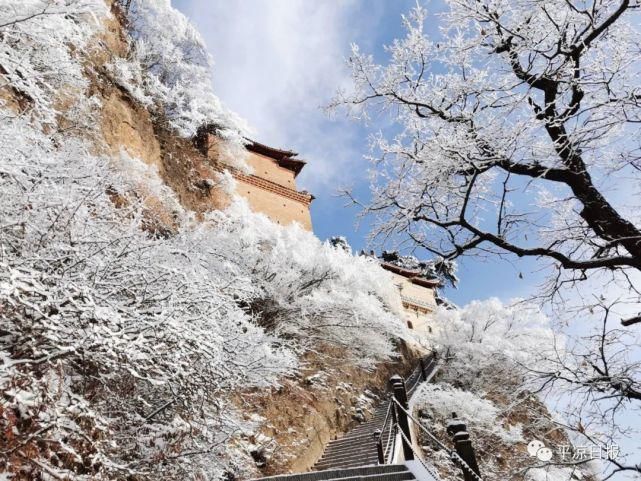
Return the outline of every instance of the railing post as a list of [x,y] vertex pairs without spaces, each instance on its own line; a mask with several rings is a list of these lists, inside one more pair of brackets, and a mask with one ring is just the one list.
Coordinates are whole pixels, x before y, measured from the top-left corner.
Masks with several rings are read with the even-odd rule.
[[396,375],[390,378],[390,382],[394,398],[403,409],[397,409],[397,405],[394,406],[396,411],[398,425],[404,436],[402,436],[402,442],[404,457],[406,461],[414,460],[414,456],[411,445],[412,439],[407,414],[403,410],[408,410],[407,395],[403,379],[400,376]]
[[381,465],[385,464],[385,459],[384,452],[381,439],[382,435],[382,431],[381,430],[377,430],[373,433],[376,438],[377,452],[378,460],[378,464]]
[[422,356],[419,360],[420,365],[421,369],[421,378],[423,381],[427,381],[426,368],[425,360]]
[[[451,435],[453,440],[456,452],[461,458],[478,477],[480,477],[480,472],[471,441],[465,424],[462,420],[458,419],[456,413],[452,413],[452,419],[447,424],[447,433]],[[462,468],[464,479],[466,481],[475,481],[475,477],[468,469]]]

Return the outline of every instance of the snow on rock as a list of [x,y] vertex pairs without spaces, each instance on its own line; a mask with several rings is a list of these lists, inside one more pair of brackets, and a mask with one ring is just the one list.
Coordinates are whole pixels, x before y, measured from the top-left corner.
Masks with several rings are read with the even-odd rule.
[[225,149],[221,149],[222,158],[228,165],[244,168],[245,144],[249,129],[244,120],[226,108],[212,90],[211,71],[212,61],[201,36],[184,15],[172,6],[169,0],[120,0],[126,15],[130,38],[131,52],[128,59],[116,58],[110,67],[117,81],[139,102],[167,118],[171,126],[183,137],[193,137],[201,126],[208,125],[216,126],[217,135],[225,140]]

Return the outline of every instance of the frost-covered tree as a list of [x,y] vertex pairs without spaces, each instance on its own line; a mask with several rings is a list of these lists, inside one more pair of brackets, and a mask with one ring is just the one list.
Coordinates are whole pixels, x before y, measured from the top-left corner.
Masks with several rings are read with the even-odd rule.
[[[641,378],[638,325],[641,306],[641,220],[639,216],[641,88],[638,72],[641,36],[637,1],[446,0],[443,10],[431,16],[419,5],[404,20],[406,35],[388,46],[388,61],[382,65],[355,47],[350,60],[354,83],[353,91],[339,93],[334,107],[347,107],[357,118],[368,120],[377,114],[391,117],[392,127],[374,135],[372,200],[364,210],[376,216],[374,235],[408,238],[416,247],[450,260],[467,254],[495,259],[525,257],[539,259],[549,274],[539,296],[550,301],[562,320],[587,333],[565,357],[557,359],[562,374],[555,379],[555,368],[540,374],[561,388],[582,395],[571,404],[577,414],[586,405],[612,428],[618,421],[607,417],[612,403],[632,413],[639,409],[638,395]],[[606,306],[613,306],[605,322],[594,322]],[[615,323],[620,321],[629,332],[622,335]],[[633,465],[616,469],[639,470]]]
[[[595,272],[604,273],[634,289],[630,276],[641,269],[641,223],[635,198],[640,184],[639,127],[641,116],[638,55],[641,44],[636,1],[448,0],[445,11],[428,19],[426,10],[418,6],[404,20],[407,35],[388,46],[389,63],[381,65],[355,47],[350,60],[354,83],[354,91],[339,94],[334,105],[347,107],[361,117],[382,111],[390,114],[396,125],[391,138],[384,133],[374,136],[374,169],[373,198],[368,210],[378,214],[377,234],[402,233],[422,248],[449,260],[465,254],[490,253],[549,259],[555,268],[551,288],[579,281]],[[425,29],[433,17],[440,30]]]
[[389,46],[390,62],[386,65],[375,65],[371,56],[361,54],[356,47],[350,59],[356,90],[340,96],[335,103],[352,107],[362,114],[381,108],[393,113],[401,132],[390,140],[381,135],[374,139],[377,157],[373,202],[369,209],[382,212],[378,232],[400,231],[410,236],[417,244],[448,259],[479,250],[551,259],[561,271],[580,279],[586,271],[608,269],[616,272],[641,269],[641,229],[635,203],[614,200],[612,177],[633,178],[625,200],[629,201],[639,185],[639,86],[636,82],[640,42],[635,2],[544,2],[531,0],[490,2],[451,0],[439,21],[440,35],[425,32],[426,11],[418,6],[405,20],[407,35]]
[[[495,479],[568,481],[598,472],[598,466],[587,457],[572,458],[574,452],[573,443],[584,446],[585,440],[578,437],[546,409],[535,393],[539,385],[537,377],[530,371],[533,365],[544,365],[542,353],[552,351],[554,335],[548,320],[536,306],[519,301],[507,306],[496,299],[476,301],[458,309],[441,309],[435,313],[444,328],[434,331],[441,359],[440,369],[434,382],[421,385],[412,399],[412,407],[424,426],[446,446],[452,445],[445,430],[454,413],[465,422],[471,434],[484,479]],[[460,470],[428,435],[420,436],[428,458],[436,464],[444,480],[460,479]],[[555,453],[553,459],[546,463],[530,456],[524,447],[534,439],[541,441]],[[559,454],[564,449],[568,452],[563,459]]]

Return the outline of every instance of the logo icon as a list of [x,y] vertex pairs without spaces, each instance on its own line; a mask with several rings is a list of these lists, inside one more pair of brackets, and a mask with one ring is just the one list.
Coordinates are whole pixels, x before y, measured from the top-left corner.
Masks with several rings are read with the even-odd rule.
[[546,447],[543,442],[535,439],[530,442],[527,447],[528,454],[532,457],[535,457],[539,460],[544,462],[551,461],[553,454],[552,450]]

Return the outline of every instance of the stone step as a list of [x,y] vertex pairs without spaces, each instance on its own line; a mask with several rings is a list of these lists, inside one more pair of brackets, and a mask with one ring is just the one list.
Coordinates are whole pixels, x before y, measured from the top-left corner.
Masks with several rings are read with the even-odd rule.
[[354,443],[337,445],[327,446],[323,454],[326,455],[332,453],[339,453],[351,451],[361,448],[362,449],[369,449],[376,450],[376,439],[372,436],[371,438],[367,438],[364,440],[355,441]]
[[323,455],[317,463],[317,464],[325,462],[339,462],[346,459],[352,459],[358,457],[377,457],[377,449],[369,449],[365,448],[365,449],[343,453],[337,453],[329,455]]
[[404,481],[415,480],[414,475],[408,471],[396,473],[386,474],[381,474],[366,476],[358,476],[347,478],[337,478],[341,481]]
[[343,461],[340,463],[328,463],[318,464],[313,467],[314,470],[343,469],[346,468],[352,468],[364,466],[374,466],[378,465],[378,459],[369,459],[358,458],[350,461]]
[[334,480],[357,477],[366,477],[384,474],[390,474],[408,471],[407,467],[403,465],[393,464],[394,465],[366,466],[356,468],[328,470],[318,470],[305,473],[298,473],[286,475],[277,475],[264,478],[260,478],[260,481],[317,481]]
[[371,430],[373,431],[381,428],[383,424],[383,421],[369,422],[358,425],[353,428],[341,437],[335,440],[341,439],[345,439],[344,438],[351,435],[355,432],[359,432],[365,430]]
[[365,424],[354,428],[350,431],[348,432],[346,436],[352,435],[353,433],[366,431],[370,431],[372,432],[376,430],[381,428],[382,424],[382,422],[380,423]]
[[354,454],[336,457],[327,457],[319,459],[315,465],[315,466],[331,464],[341,464],[345,462],[359,461],[368,460],[366,461],[374,460],[378,462],[377,452],[373,451],[367,451],[359,453],[354,453]]
[[331,445],[335,445],[350,444],[356,442],[361,442],[368,439],[373,440],[375,439],[372,433],[368,434],[362,434],[355,436],[348,435],[338,439],[331,441]]
[[405,481],[414,480],[415,476],[409,471],[403,471],[405,472],[400,472],[388,474],[382,474],[367,476],[363,476],[348,478],[341,478],[342,481]]
[[381,427],[378,423],[377,425],[369,426],[368,427],[356,428],[347,435],[350,436],[355,436],[361,434],[369,433],[372,434],[376,431],[382,428]]
[[324,451],[323,456],[325,457],[330,455],[339,454],[343,454],[351,452],[359,451],[364,449],[377,451],[376,443],[372,442],[373,443],[362,444],[350,446],[330,446]]
[[361,431],[365,429],[369,429],[374,430],[379,429],[383,424],[382,420],[381,422],[376,421],[378,422],[365,423],[357,426],[351,429],[346,435],[348,435],[355,431]]
[[372,465],[378,465],[379,463],[376,455],[361,455],[353,457],[336,460],[323,460],[316,463],[313,468],[315,470],[338,469],[336,468],[352,467]]
[[316,462],[318,463],[323,462],[327,460],[338,460],[352,458],[360,456],[363,457],[377,456],[377,451],[374,447],[374,449],[362,448],[364,449],[358,449],[341,452],[326,453]]

